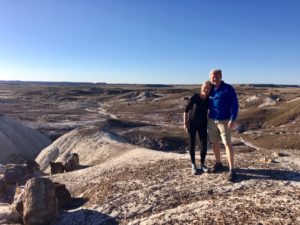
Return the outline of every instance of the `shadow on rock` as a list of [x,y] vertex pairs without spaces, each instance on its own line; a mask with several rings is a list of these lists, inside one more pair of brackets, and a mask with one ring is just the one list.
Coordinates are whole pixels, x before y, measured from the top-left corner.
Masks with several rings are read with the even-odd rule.
[[89,199],[83,198],[71,198],[70,202],[63,208],[69,210],[80,208],[78,207],[80,207],[84,205],[88,200]]
[[91,167],[91,165],[78,165],[76,169],[77,170],[85,169]]
[[269,169],[245,169],[239,168],[241,169],[237,169],[238,176],[237,179],[239,181],[254,179],[263,179],[274,180],[287,181],[291,181],[300,182],[300,174],[299,172],[283,170],[279,170],[273,169],[275,170]]
[[81,209],[74,211],[65,213],[60,215],[60,216],[57,220],[52,223],[52,225],[79,225],[83,224],[96,225],[117,225],[120,223],[116,220],[117,219],[110,216],[106,215],[94,210],[85,209]]

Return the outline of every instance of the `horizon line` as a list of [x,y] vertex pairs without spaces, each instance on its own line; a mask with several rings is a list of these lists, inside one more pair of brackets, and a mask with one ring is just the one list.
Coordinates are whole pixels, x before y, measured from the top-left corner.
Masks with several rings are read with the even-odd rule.
[[[110,85],[108,84],[121,85],[166,85],[170,86],[187,85],[185,86],[192,85],[201,85],[201,83],[197,84],[197,83],[192,84],[180,83],[173,84],[161,83],[117,83],[111,82],[113,83],[105,82],[101,82],[81,81],[38,81],[28,80],[30,81],[22,80],[0,80],[0,83],[39,83],[52,84],[50,83],[57,84],[61,83],[70,84],[85,84],[94,85],[105,84]],[[279,84],[271,83],[230,83],[233,85],[252,85],[279,86],[285,86],[300,87],[300,84],[283,84],[277,83]]]

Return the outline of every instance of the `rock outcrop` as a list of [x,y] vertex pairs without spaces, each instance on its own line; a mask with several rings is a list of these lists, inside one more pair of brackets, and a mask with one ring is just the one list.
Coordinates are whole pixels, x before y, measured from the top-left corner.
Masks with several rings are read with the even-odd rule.
[[55,187],[53,183],[49,179],[45,178],[33,178],[28,180],[25,187],[23,198],[23,220],[25,225],[35,225],[48,224],[55,219],[58,215],[58,204],[57,199],[55,193]]
[[31,128],[27,127],[19,122],[8,117],[0,114],[0,146],[1,144],[0,153],[0,163],[4,164],[11,163],[21,163],[29,159],[34,159],[38,155],[41,150],[51,144],[51,140],[37,131]]
[[70,193],[65,185],[57,182],[53,182],[47,178],[33,178],[27,182],[25,186],[17,186],[15,193],[13,203],[9,206],[13,213],[15,211],[25,224],[31,225],[38,224],[46,224],[51,221],[57,217],[59,211],[64,209],[68,206],[72,199]]
[[79,165],[79,157],[77,153],[72,153],[65,155],[65,157],[63,159],[62,163],[64,167],[66,172],[72,171],[77,169]]

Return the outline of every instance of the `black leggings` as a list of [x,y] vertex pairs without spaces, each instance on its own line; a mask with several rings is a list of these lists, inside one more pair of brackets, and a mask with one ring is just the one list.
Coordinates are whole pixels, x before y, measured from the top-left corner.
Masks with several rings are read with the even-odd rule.
[[191,160],[194,165],[195,163],[195,151],[196,133],[198,132],[199,137],[201,145],[201,153],[200,151],[201,159],[201,164],[204,164],[207,152],[207,125],[202,125],[190,123],[189,126],[188,132],[189,134],[189,148]]

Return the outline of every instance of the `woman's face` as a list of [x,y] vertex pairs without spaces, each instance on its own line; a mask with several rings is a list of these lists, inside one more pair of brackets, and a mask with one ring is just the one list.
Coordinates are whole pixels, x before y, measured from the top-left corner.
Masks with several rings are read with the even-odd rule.
[[208,96],[210,92],[211,88],[211,85],[207,83],[204,83],[201,87],[201,94],[205,96]]

